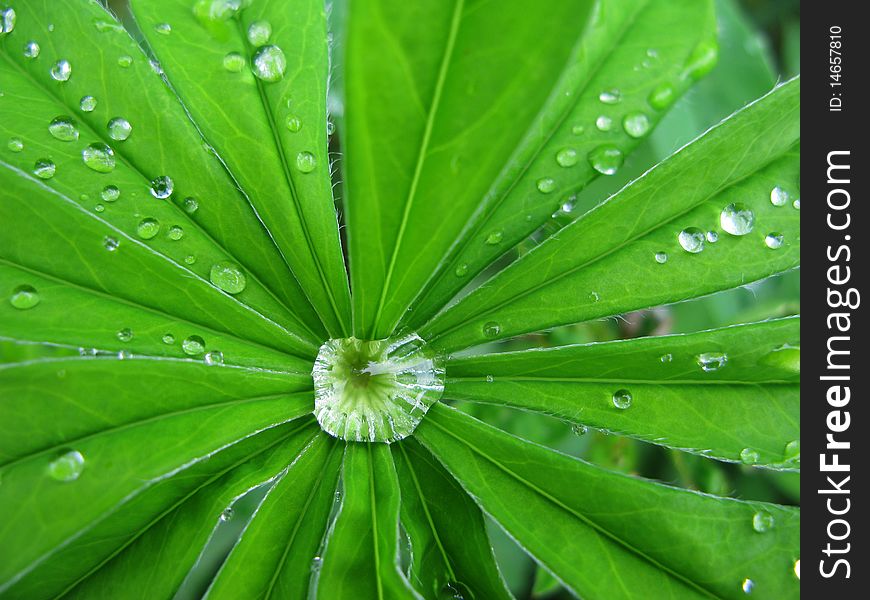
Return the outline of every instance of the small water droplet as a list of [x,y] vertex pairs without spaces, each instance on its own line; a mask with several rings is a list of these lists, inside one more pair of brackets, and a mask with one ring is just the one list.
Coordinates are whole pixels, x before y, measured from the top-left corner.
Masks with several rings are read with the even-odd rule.
[[699,354],[696,358],[697,364],[701,367],[703,371],[708,372],[716,371],[726,366],[728,359],[727,355],[722,352],[708,352]]
[[775,206],[783,206],[787,204],[790,198],[788,192],[779,186],[775,186],[771,191],[770,195],[770,199],[771,203]]
[[553,192],[556,188],[556,183],[554,179],[549,177],[545,177],[537,180],[536,185],[537,189],[542,193],[548,194]]
[[38,305],[40,301],[40,297],[36,289],[29,285],[20,285],[14,289],[12,294],[9,299],[10,304],[15,308],[21,310],[25,310],[30,309]]
[[39,44],[35,41],[31,40],[25,44],[23,51],[24,56],[27,58],[34,59],[38,57],[40,53],[40,48]]
[[119,141],[123,141],[128,139],[132,131],[132,125],[125,119],[121,117],[115,117],[108,122],[107,127],[109,135],[113,140]]
[[196,261],[196,257],[193,255],[187,255],[184,259],[185,264],[189,265],[193,265]]
[[115,238],[110,236],[106,236],[103,241],[103,245],[105,249],[111,252],[116,251],[119,246],[119,241]]
[[16,23],[16,11],[12,8],[4,8],[0,13],[0,34],[7,34],[13,31]]
[[56,139],[67,142],[76,141],[79,137],[79,132],[73,120],[66,116],[58,116],[51,121],[48,127],[50,134]]
[[123,55],[118,58],[117,63],[121,68],[127,68],[132,65],[133,59],[130,55]]
[[276,82],[282,80],[286,67],[286,59],[284,53],[278,46],[272,45],[260,47],[253,56],[252,69],[255,76],[264,81],[269,82]]
[[329,120],[327,120],[326,127],[326,131],[328,136],[332,136],[334,134],[335,130],[335,125],[333,121]]
[[759,452],[753,449],[749,448],[743,448],[740,453],[740,459],[743,464],[750,465],[756,464],[760,461],[760,456]]
[[571,429],[573,434],[578,436],[582,436],[588,434],[588,427],[584,425],[575,423],[576,424],[572,424]]
[[794,564],[793,569],[793,571],[795,575],[799,580],[800,578],[800,559],[797,559]]
[[774,527],[774,516],[765,511],[760,511],[753,514],[752,524],[753,528],[756,532],[763,533],[768,531]]
[[124,342],[128,342],[132,340],[134,336],[132,330],[128,328],[124,328],[117,332],[117,337],[119,341]]
[[310,568],[312,573],[317,573],[321,570],[323,561],[320,556],[314,556],[311,562]]
[[24,148],[24,143],[20,138],[14,137],[8,141],[7,146],[9,150],[15,153],[20,153]]
[[316,157],[311,152],[304,151],[297,153],[296,160],[296,165],[298,170],[303,173],[309,173],[313,171],[317,164]]
[[716,39],[710,39],[702,42],[697,45],[688,58],[684,73],[689,78],[696,80],[710,72],[716,64],[718,57],[718,45]]
[[665,251],[655,252],[655,259],[657,263],[662,264],[666,263],[668,260],[668,255]]
[[647,115],[641,112],[631,112],[626,115],[623,120],[623,128],[628,135],[633,138],[640,138],[644,136],[649,132],[651,124]]
[[154,27],[155,32],[162,35],[168,35],[172,32],[172,28],[170,24],[165,22],[163,23],[157,23]]
[[801,449],[800,448],[800,440],[794,440],[787,443],[785,447],[784,454],[784,458],[786,462],[796,462],[800,460]]
[[300,118],[294,115],[289,115],[286,120],[286,125],[288,130],[295,133],[301,130],[302,126],[302,122]]
[[236,73],[240,72],[245,68],[246,60],[243,55],[237,52],[230,52],[225,55],[222,62],[223,66],[227,71]]
[[484,242],[489,245],[495,245],[499,244],[502,240],[503,236],[503,232],[501,230],[497,230],[489,233]]
[[212,265],[209,275],[210,281],[215,285],[224,291],[230,294],[238,294],[244,290],[246,286],[246,277],[239,265],[230,261],[221,261]]
[[686,251],[690,253],[700,253],[704,248],[706,237],[705,233],[700,229],[696,227],[689,227],[682,230],[678,235],[678,240],[681,247]]
[[172,241],[177,241],[181,240],[184,236],[184,232],[182,227],[178,225],[174,225],[169,228],[167,235],[168,239]]
[[100,194],[103,201],[108,202],[114,202],[118,199],[120,195],[120,191],[118,187],[113,185],[108,185],[104,187]]
[[742,581],[741,587],[742,591],[747,594],[751,593],[755,585],[752,579],[747,578]]
[[129,351],[126,350],[122,350],[117,353],[117,359],[120,360],[125,360],[129,359],[133,356],[132,355]]
[[206,353],[204,357],[204,363],[209,366],[223,365],[224,361],[224,357],[222,352],[213,350]]
[[454,272],[457,277],[463,277],[467,274],[468,270],[468,265],[465,263],[461,263],[461,264],[457,266]]
[[65,82],[70,79],[72,70],[70,62],[64,59],[59,60],[51,67],[50,74],[53,79],[60,82]]
[[142,239],[147,240],[153,239],[158,233],[161,227],[159,222],[157,219],[149,217],[141,220],[137,226],[136,231],[137,235]]
[[234,511],[232,507],[228,507],[223,510],[219,517],[221,522],[227,522],[232,519],[233,515],[234,515]]
[[174,344],[175,340],[175,339],[174,335],[170,333],[167,333],[162,336],[162,339],[163,343],[169,345]]
[[174,190],[174,182],[169,176],[163,175],[150,180],[150,192],[152,196],[158,199],[165,199],[170,197]]
[[556,163],[563,167],[571,167],[577,164],[579,160],[578,152],[573,148],[564,148],[556,154]]
[[87,95],[81,98],[79,103],[80,109],[84,112],[92,112],[96,108],[97,104],[97,100],[93,96]]
[[612,129],[613,123],[612,118],[602,115],[597,118],[595,122],[597,129],[603,132],[609,131]]
[[766,246],[771,249],[777,249],[783,246],[784,237],[783,234],[776,232],[772,232],[767,234],[764,241]]
[[103,212],[105,209],[104,205],[99,203],[95,205],[94,210],[99,213]]
[[737,236],[745,235],[751,232],[754,226],[754,222],[755,218],[752,210],[744,204],[740,203],[733,203],[726,206],[722,211],[720,215],[720,224],[723,230],[730,234]]
[[800,210],[800,199],[798,198],[792,204],[795,209]]
[[198,210],[199,206],[198,201],[192,197],[188,197],[183,200],[182,206],[186,213],[190,214],[194,214]]
[[670,83],[664,82],[654,88],[650,93],[647,100],[651,107],[660,111],[669,107],[675,99],[676,95],[674,88]]
[[55,174],[56,170],[56,166],[50,159],[40,159],[35,162],[33,173],[41,179],[51,179]]
[[77,480],[81,475],[85,466],[85,459],[80,451],[69,449],[62,451],[57,455],[55,459],[50,462],[48,466],[48,473],[51,478],[60,482],[71,482]]
[[205,342],[200,336],[192,335],[182,341],[182,349],[184,353],[190,356],[197,356],[203,353],[205,349]]
[[267,44],[272,34],[272,28],[269,22],[262,20],[258,21],[255,21],[250,24],[247,31],[247,38],[251,45],[255,47],[259,47]]
[[625,389],[620,389],[613,393],[612,398],[612,402],[615,407],[619,409],[627,409],[631,407],[633,398],[629,390]]
[[624,156],[621,150],[615,146],[609,145],[602,145],[593,150],[589,155],[589,161],[591,166],[598,172],[605,175],[614,175],[622,165],[624,160]]
[[667,353],[660,356],[660,362],[664,363],[668,363],[672,362],[673,358],[672,354],[671,353]]
[[577,136],[581,135],[585,132],[585,128],[583,125],[577,124],[573,126],[572,127],[571,131],[573,135],[577,135]]
[[100,142],[96,142],[87,146],[82,152],[82,157],[86,166],[95,171],[101,173],[108,173],[114,170],[116,163],[114,152],[112,148],[105,144]]
[[706,233],[706,238],[707,242],[711,243],[715,243],[719,240],[719,236],[718,232],[711,230]]
[[491,321],[486,323],[483,327],[483,334],[487,337],[492,338],[498,336],[501,331],[501,328],[499,324],[493,321]]
[[605,104],[613,105],[619,103],[621,100],[621,92],[617,89],[603,90],[599,95],[599,101]]

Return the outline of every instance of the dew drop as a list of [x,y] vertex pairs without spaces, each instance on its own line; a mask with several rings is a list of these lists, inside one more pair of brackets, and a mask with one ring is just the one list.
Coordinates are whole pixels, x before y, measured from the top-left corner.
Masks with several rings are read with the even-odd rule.
[[623,128],[628,135],[633,138],[640,138],[646,135],[650,129],[650,121],[646,114],[639,112],[631,112],[626,115],[623,120]]
[[489,233],[484,242],[489,245],[497,245],[502,241],[503,237],[503,232],[500,230]]
[[647,100],[651,107],[660,111],[669,107],[675,99],[676,94],[674,88],[671,84],[665,82],[660,84],[653,89],[650,93]]
[[84,112],[90,112],[94,111],[97,105],[97,100],[93,96],[87,95],[81,98],[79,103],[80,109]]
[[133,356],[132,355],[129,351],[126,350],[122,350],[117,353],[117,359],[120,360],[125,360],[129,359]]
[[296,160],[296,166],[299,171],[303,173],[310,173],[315,169],[317,162],[316,157],[311,152],[304,151],[297,153]]
[[26,58],[35,59],[39,56],[40,52],[40,48],[39,44],[35,41],[31,40],[24,45],[23,53]]
[[114,170],[116,163],[114,152],[112,148],[105,144],[100,142],[96,142],[87,146],[82,152],[82,157],[86,166],[97,172],[104,173],[108,173]]
[[703,371],[708,372],[716,371],[726,366],[728,358],[726,354],[722,352],[709,352],[700,354],[696,357],[696,361]]
[[33,173],[38,177],[45,180],[50,179],[55,175],[56,170],[56,166],[50,159],[40,159],[35,162]]
[[109,136],[114,140],[121,141],[128,139],[132,131],[132,126],[127,120],[121,117],[115,117],[108,122],[107,127]]
[[800,210],[800,199],[798,198],[792,204],[795,209]]
[[189,214],[194,214],[198,210],[199,206],[198,202],[195,198],[191,197],[187,197],[182,201],[182,206],[185,212]]
[[24,143],[20,138],[14,137],[9,140],[7,144],[7,148],[11,151],[15,153],[20,153],[24,148]]
[[485,379],[486,383],[493,383],[494,381],[494,376],[489,374],[485,376]]
[[794,564],[793,569],[793,571],[795,575],[799,580],[800,578],[800,559],[797,559]]
[[84,456],[79,451],[70,449],[61,452],[48,466],[48,473],[51,478],[60,482],[71,482],[77,480],[83,472],[85,464]]
[[743,464],[750,465],[757,464],[760,459],[760,454],[756,450],[749,448],[743,448],[740,453],[740,459]]
[[483,333],[486,337],[491,338],[498,336],[501,331],[501,327],[497,322],[491,321],[486,323],[483,327]]
[[182,227],[178,225],[174,225],[169,228],[167,235],[168,239],[172,241],[177,241],[181,240],[184,236],[184,231]]
[[16,11],[12,8],[7,8],[0,11],[0,34],[7,34],[13,31],[16,23]]
[[125,328],[118,331],[116,335],[118,340],[122,342],[128,342],[132,340],[134,336],[132,330],[128,328]]
[[221,261],[212,265],[209,275],[210,281],[222,290],[230,294],[237,294],[243,291],[246,286],[246,277],[239,265],[230,261]]
[[56,62],[51,68],[50,73],[51,77],[56,81],[65,82],[70,79],[72,70],[71,65],[68,60],[62,59]]
[[609,145],[602,145],[593,150],[589,155],[589,161],[591,166],[598,172],[605,175],[615,175],[624,162],[624,156],[621,150],[615,146]]
[[718,46],[715,39],[711,39],[698,44],[689,56],[685,69],[685,74],[690,78],[696,80],[702,77],[711,71],[716,64],[718,57]]
[[187,255],[184,259],[185,264],[189,265],[193,265],[196,261],[196,257],[193,255]]
[[174,190],[174,182],[169,176],[163,175],[150,180],[150,192],[152,196],[158,199],[165,199],[170,197]]
[[704,248],[706,237],[704,232],[700,229],[696,227],[689,227],[682,230],[678,235],[678,240],[681,247],[686,251],[693,254],[700,253]]
[[58,116],[51,121],[48,127],[50,134],[56,139],[67,142],[76,141],[79,137],[79,132],[74,122],[71,118],[64,116]]
[[621,92],[617,89],[612,89],[603,91],[599,95],[599,101],[605,104],[613,105],[619,103],[621,100]]
[[118,187],[114,185],[108,185],[104,187],[100,194],[101,198],[106,202],[114,202],[118,199],[120,195],[120,191]]
[[779,186],[775,186],[771,191],[770,195],[770,199],[771,203],[775,206],[783,206],[787,204],[790,198],[788,192]]
[[629,390],[621,389],[613,393],[612,400],[614,406],[619,409],[628,409],[632,404],[633,397]]
[[756,532],[763,533],[768,531],[774,527],[774,516],[765,511],[760,511],[753,514],[752,524],[753,528]]
[[136,231],[137,235],[142,239],[147,240],[153,239],[158,233],[160,229],[160,224],[157,219],[148,217],[141,220],[137,226]]
[[585,127],[582,125],[577,124],[572,127],[571,131],[573,135],[578,135],[576,136],[582,135],[585,131]]
[[573,148],[565,148],[556,153],[556,160],[557,164],[563,167],[571,167],[577,164],[579,160],[578,152]]
[[582,436],[588,434],[588,427],[584,425],[574,423],[576,424],[572,424],[571,429],[573,434],[578,436]]
[[612,128],[613,122],[611,118],[604,115],[602,115],[597,118],[595,123],[597,128],[598,129],[603,132],[610,131]]
[[162,342],[165,344],[169,345],[174,344],[175,340],[175,339],[174,335],[170,333],[167,333],[162,336]]
[[321,570],[322,566],[323,560],[320,556],[314,556],[311,562],[310,569],[312,573],[317,573]]
[[800,460],[801,449],[800,448],[800,440],[794,440],[787,443],[785,447],[784,454],[784,458],[786,462],[795,462]]
[[168,35],[172,33],[172,28],[170,24],[165,22],[163,23],[159,23],[154,26],[155,32],[162,35]]
[[744,593],[747,594],[751,593],[755,585],[752,579],[747,578],[742,581],[741,588]]
[[204,363],[209,366],[222,365],[224,364],[224,358],[223,353],[219,351],[213,350],[206,353],[204,357]]
[[221,522],[227,522],[231,520],[233,516],[234,512],[233,507],[228,507],[222,511],[219,518]]
[[252,69],[255,76],[264,81],[269,82],[276,82],[282,80],[286,67],[286,59],[284,53],[278,46],[272,45],[260,47],[253,56]]
[[745,235],[751,232],[754,226],[754,222],[755,218],[752,210],[744,204],[740,203],[733,203],[726,206],[722,211],[720,215],[720,224],[723,230],[730,234],[737,236]]
[[103,212],[105,209],[104,205],[99,203],[95,205],[94,210],[99,213]]
[[230,52],[225,55],[222,62],[223,66],[227,71],[237,73],[242,71],[245,67],[246,61],[243,55],[237,52]]
[[117,63],[121,68],[127,68],[131,66],[133,61],[132,57],[128,55],[123,55],[118,58]]
[[289,115],[286,120],[286,126],[288,130],[295,133],[301,130],[302,126],[302,122],[300,118],[294,115]]
[[781,248],[783,244],[784,238],[782,234],[777,232],[772,232],[767,234],[764,241],[766,246],[771,249],[776,249]]
[[272,34],[272,28],[269,22],[262,20],[250,23],[247,32],[247,36],[248,40],[252,46],[257,47],[263,46],[267,44]]
[[326,132],[328,136],[332,136],[334,134],[335,130],[335,125],[333,121],[329,120],[327,120],[326,127]]
[[200,336],[192,335],[182,341],[182,349],[184,353],[190,356],[197,356],[203,353],[205,349],[205,342]]
[[549,177],[545,177],[537,180],[536,186],[539,192],[547,194],[552,193],[556,188],[556,183],[554,179]]
[[665,264],[668,260],[668,254],[663,251],[659,251],[661,252],[656,252],[654,256],[657,263],[661,264]]
[[106,236],[103,241],[103,245],[106,250],[112,252],[116,251],[120,244],[116,238],[110,236]]
[[456,268],[454,272],[457,277],[464,277],[468,272],[468,265],[465,263],[460,263]]
[[706,233],[706,238],[707,242],[711,243],[715,243],[719,240],[719,236],[718,232],[714,231],[711,230]]
[[9,299],[10,304],[15,308],[21,310],[25,310],[30,309],[38,305],[40,301],[40,297],[36,289],[29,285],[20,285],[14,289],[12,294]]
[[668,353],[666,353],[659,357],[660,362],[664,363],[668,363],[672,362],[673,358],[672,354]]

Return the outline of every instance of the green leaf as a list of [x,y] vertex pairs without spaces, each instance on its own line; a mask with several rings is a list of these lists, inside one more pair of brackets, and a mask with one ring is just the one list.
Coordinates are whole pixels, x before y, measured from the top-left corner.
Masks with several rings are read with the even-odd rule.
[[[209,16],[211,3],[188,0],[132,1],[136,21],[194,122],[244,194],[302,286],[332,337],[342,337],[350,328],[350,301],[331,192],[330,161],[327,152],[326,90],[328,70],[326,19],[323,2],[307,0],[290,3],[274,0],[253,3],[237,14],[227,8],[225,16]],[[285,63],[283,76],[262,78],[253,75],[264,48],[280,53]],[[259,39],[249,32],[249,27],[268,27],[269,35]],[[227,61],[236,60],[237,68],[226,68]],[[162,25],[170,23],[172,31],[167,35]]]
[[[677,301],[741,285],[799,265],[799,211],[793,208],[790,199],[799,197],[799,149],[800,81],[797,77],[735,114],[645,174],[436,317],[419,333],[443,349],[452,351],[486,341]],[[754,226],[748,235],[731,235],[719,215],[735,202],[754,213]],[[698,234],[711,230],[718,232],[718,242],[700,241],[705,250],[694,254],[683,249],[678,237],[687,228],[697,228]],[[779,187],[791,196],[784,205],[773,205],[771,195]],[[772,250],[764,241],[769,234],[782,235],[781,246]],[[660,263],[656,254],[665,253],[667,262]]]
[[709,496],[611,472],[508,435],[438,403],[415,433],[417,438],[446,466],[489,515],[573,592],[582,597],[635,598],[647,596],[652,589],[661,598],[742,598],[744,585],[752,587],[753,596],[768,598],[799,598],[799,581],[792,570],[800,550],[799,510],[788,507]]
[[343,490],[338,514],[330,527],[317,584],[317,597],[324,598],[382,599],[387,598],[419,598],[399,569],[398,541],[399,537],[399,484],[389,445],[376,443],[352,443],[347,445],[342,473]]
[[309,582],[319,565],[318,553],[334,502],[342,455],[339,444],[321,431],[282,472],[274,485],[257,509],[255,515],[210,587],[206,598],[260,598],[305,599],[309,597]]
[[[627,157],[656,125],[670,105],[716,62],[715,25],[712,2],[693,0],[662,2],[610,0],[599,3],[593,18],[561,65],[560,77],[520,143],[486,191],[474,199],[474,213],[448,258],[442,259],[438,273],[412,310],[413,327],[419,326],[450,301],[478,273],[545,223],[552,225],[552,216],[572,212],[577,193],[602,173],[596,169],[594,157],[605,148]],[[511,118],[503,126],[510,129],[519,125]],[[621,157],[613,165],[615,173],[622,165]]]
[[[294,337],[297,353],[318,340],[323,328],[252,208],[243,198],[218,157],[202,148],[202,139],[183,108],[152,67],[137,45],[98,3],[28,2],[18,8],[16,27],[0,41],[0,71],[4,95],[0,107],[0,133],[4,140],[17,140],[19,152],[5,146],[0,154],[0,172],[3,176],[2,220],[20,225],[0,236],[0,257],[7,262],[169,312],[217,324],[248,322],[253,336],[265,337],[261,329],[277,330],[287,346]],[[225,261],[242,266],[248,286],[235,298],[208,281],[212,265]],[[114,153],[115,169],[93,170],[84,165],[83,152],[94,143],[108,145]],[[151,196],[150,182],[161,175],[171,177],[173,194],[164,200]],[[69,141],[54,138],[48,127],[57,118],[71,120],[75,130],[64,135]],[[108,123],[121,117],[132,126],[127,140],[112,139]],[[142,220],[155,218],[161,226],[156,236],[146,240],[136,234]],[[59,82],[50,73],[61,60],[69,64],[69,80]],[[39,161],[54,165],[54,176],[43,180],[33,174]],[[37,58],[27,58],[21,48],[30,40],[41,46]],[[94,98],[96,108],[82,107],[85,97]],[[104,191],[116,187],[118,196]],[[164,292],[153,294],[156,285]],[[186,297],[184,304],[173,299]]]
[[424,449],[411,438],[397,444],[399,459],[396,463],[402,490],[402,523],[410,538],[412,549],[411,578],[424,597],[440,600],[447,596],[494,599],[508,599],[512,597],[507,590],[496,565],[491,546],[486,533],[484,520],[480,510],[448,472]]
[[[576,424],[636,437],[653,443],[726,460],[780,468],[800,468],[799,448],[793,446],[800,438],[800,318],[791,318],[698,333],[457,358],[449,362],[445,397],[507,406],[553,415]],[[615,407],[614,397],[623,390],[630,394],[630,408]]]

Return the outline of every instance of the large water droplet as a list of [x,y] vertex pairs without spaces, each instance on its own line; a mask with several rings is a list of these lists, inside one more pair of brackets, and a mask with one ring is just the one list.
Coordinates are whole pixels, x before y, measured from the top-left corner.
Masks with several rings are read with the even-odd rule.
[[658,84],[650,93],[647,100],[651,107],[660,111],[669,107],[675,99],[676,93],[673,86],[669,83],[664,83]]
[[53,79],[57,81],[64,82],[70,79],[72,70],[71,65],[66,59],[59,60],[51,67],[50,74]]
[[85,459],[81,452],[71,449],[62,451],[57,455],[55,459],[50,462],[48,466],[48,473],[51,478],[60,482],[71,482],[77,480],[81,475],[85,466]]
[[770,195],[770,199],[771,203],[775,206],[783,206],[789,202],[790,196],[787,191],[779,186],[775,186],[771,191]]
[[620,389],[613,393],[612,398],[612,402],[615,407],[619,409],[626,409],[631,407],[633,398],[629,390],[625,389]]
[[740,203],[733,203],[726,206],[722,211],[720,215],[720,224],[723,230],[730,234],[737,236],[745,235],[751,232],[754,226],[755,217],[753,212],[747,205]]
[[756,532],[763,533],[768,531],[774,527],[774,516],[765,511],[758,511],[753,515],[752,524],[753,528]]
[[486,323],[483,327],[483,333],[486,337],[493,338],[499,335],[501,331],[501,326],[497,322],[491,321]]
[[129,342],[133,339],[134,335],[131,329],[127,328],[122,328],[124,329],[119,330],[116,335],[118,340],[122,342]]
[[257,47],[263,46],[267,44],[272,34],[272,28],[269,22],[263,20],[259,20],[251,23],[248,28],[247,33],[248,40],[252,46]]
[[85,165],[97,172],[104,173],[108,173],[114,170],[116,163],[114,152],[112,148],[105,144],[100,142],[96,142],[87,146],[82,152],[82,157]]
[[40,53],[40,48],[39,44],[35,41],[31,40],[25,44],[23,51],[24,56],[27,58],[34,59],[38,57]]
[[7,34],[13,31],[16,23],[16,11],[12,8],[7,8],[0,10],[0,34]]
[[132,131],[132,126],[127,120],[121,117],[115,117],[108,122],[107,127],[109,135],[113,140],[122,141],[128,139]]
[[7,148],[11,151],[15,153],[20,153],[24,148],[24,143],[20,138],[14,137],[9,140],[7,144]]
[[150,191],[153,197],[160,199],[165,199],[170,197],[174,190],[174,182],[169,176],[163,175],[150,180]]
[[205,343],[202,337],[196,335],[192,335],[182,340],[182,349],[184,353],[190,356],[197,356],[201,354],[205,351]]
[[220,261],[211,266],[209,275],[210,281],[215,285],[224,291],[230,294],[237,294],[243,291],[246,286],[246,277],[240,266],[230,261]]
[[740,453],[740,459],[743,464],[749,465],[753,465],[758,463],[760,459],[760,455],[758,451],[750,448],[743,448]]
[[281,80],[286,69],[286,59],[284,53],[278,46],[272,45],[260,47],[253,56],[252,69],[255,76],[264,81],[269,82],[276,82]]
[[79,139],[79,132],[73,120],[66,116],[58,116],[51,121],[48,127],[50,134],[57,140],[69,142]]
[[777,249],[783,246],[784,237],[783,234],[776,232],[772,232],[767,234],[764,241],[766,246],[771,249]]
[[21,310],[25,310],[30,309],[38,305],[40,301],[40,297],[36,289],[29,285],[20,285],[14,289],[12,294],[9,299],[10,304],[15,308]]
[[704,248],[706,237],[704,231],[696,227],[689,227],[682,230],[678,235],[678,240],[681,247],[686,251],[690,253],[700,253]]
[[636,138],[640,138],[646,135],[649,131],[651,126],[648,116],[641,112],[631,112],[626,115],[623,120],[623,127],[626,133],[631,137]]
[[297,153],[296,160],[296,165],[298,170],[303,173],[309,173],[313,171],[317,164],[316,157],[311,152],[304,151]]
[[80,109],[84,112],[91,112],[96,109],[97,104],[97,100],[93,96],[87,95],[81,98],[79,103]]
[[108,185],[103,188],[100,195],[103,201],[111,203],[116,201],[119,197],[121,192],[117,186],[113,185]]
[[577,150],[569,147],[570,148],[564,148],[556,153],[556,163],[563,167],[571,167],[577,164],[579,157]]
[[148,217],[141,220],[137,226],[136,233],[141,239],[148,240],[153,239],[158,233],[160,229],[160,224],[157,219]]
[[602,145],[593,150],[589,155],[589,161],[591,166],[598,172],[605,175],[615,175],[624,162],[624,156],[621,150],[615,146],[609,145]]
[[55,175],[56,169],[55,163],[48,159],[40,159],[35,162],[33,172],[35,175],[41,179],[50,179]]
[[703,371],[708,372],[716,371],[726,366],[728,358],[724,352],[708,352],[699,354],[696,358],[696,361]]

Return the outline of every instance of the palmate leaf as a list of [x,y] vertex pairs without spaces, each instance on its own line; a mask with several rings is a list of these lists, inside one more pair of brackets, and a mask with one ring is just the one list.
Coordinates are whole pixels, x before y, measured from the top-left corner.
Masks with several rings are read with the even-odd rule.
[[[312,361],[323,340],[351,335],[382,339],[411,326],[444,355],[482,342],[728,289],[798,265],[798,211],[769,202],[775,186],[797,198],[799,80],[789,82],[719,126],[469,294],[460,290],[530,235],[549,235],[552,212],[599,175],[610,172],[717,57],[711,1],[587,0],[528,2],[349,0],[342,8],[341,56],[331,58],[325,6],[317,0],[132,0],[135,37],[93,1],[0,0],[0,295],[0,360],[0,404],[0,598],[171,598],[203,573],[238,500],[259,489],[259,504],[206,591],[210,598],[509,598],[483,523],[488,514],[564,585],[585,597],[738,597],[754,585],[753,597],[795,597],[799,512],[794,508],[711,497],[615,474],[497,431],[438,402],[413,436],[394,445],[347,443],[327,436],[312,417]],[[448,378],[444,399],[508,405],[731,461],[742,460],[773,468],[799,469],[797,318],[682,336],[494,355],[485,349],[446,358]],[[350,274],[345,267],[331,192],[327,84],[333,58],[344,88],[339,126]],[[683,253],[675,235],[685,226],[714,227],[725,203],[747,202],[756,214],[754,232],[738,239],[723,233],[700,254]],[[728,353],[727,367],[704,373],[696,356],[711,351]],[[618,410],[611,398],[622,387],[632,392],[632,407]],[[764,248],[767,233],[783,234],[781,248]],[[93,159],[111,146],[114,166]]]

